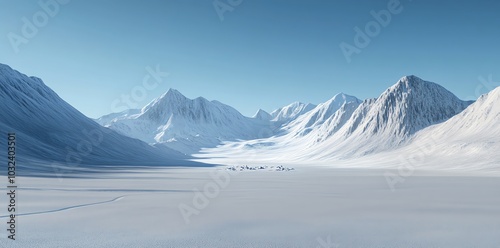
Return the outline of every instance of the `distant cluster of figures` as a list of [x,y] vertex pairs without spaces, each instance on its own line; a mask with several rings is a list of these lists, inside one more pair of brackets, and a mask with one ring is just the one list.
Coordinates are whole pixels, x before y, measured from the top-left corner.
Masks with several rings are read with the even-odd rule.
[[278,171],[290,171],[295,170],[294,168],[290,168],[282,166],[283,165],[273,166],[254,166],[243,165],[239,166],[230,166],[226,168],[226,170],[235,171],[255,171],[259,170]]

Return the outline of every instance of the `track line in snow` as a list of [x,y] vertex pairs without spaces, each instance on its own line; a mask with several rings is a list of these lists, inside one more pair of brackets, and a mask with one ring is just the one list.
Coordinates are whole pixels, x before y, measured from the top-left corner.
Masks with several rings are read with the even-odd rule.
[[[123,195],[113,198],[114,199],[98,202],[90,203],[77,205],[50,210],[26,213],[22,213],[15,215],[18,216],[24,216],[35,215],[52,213],[57,212],[79,208],[87,207],[96,205],[100,205],[104,204],[118,201],[122,199],[128,195]],[[10,216],[11,215],[2,215],[0,218],[6,218]]]
[[122,189],[118,188],[114,189],[100,188],[75,188],[71,189],[49,188],[39,188],[23,187],[19,187],[18,190],[22,190],[45,191],[58,191],[79,192],[134,192],[155,193],[162,193],[183,192],[191,192],[191,190],[167,190],[145,189]]

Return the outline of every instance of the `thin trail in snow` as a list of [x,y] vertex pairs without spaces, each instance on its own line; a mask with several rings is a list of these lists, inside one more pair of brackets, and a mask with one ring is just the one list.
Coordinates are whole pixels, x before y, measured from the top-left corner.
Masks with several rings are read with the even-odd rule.
[[[51,210],[34,212],[17,214],[16,216],[22,216],[35,215],[51,213],[64,211],[77,208],[81,208],[91,206],[104,204],[113,202],[118,201],[122,199],[128,195],[124,195],[122,196],[116,197],[110,200],[109,200],[98,202],[91,203],[76,205],[62,208]],[[10,216],[11,215],[2,215],[0,218],[6,218]]]

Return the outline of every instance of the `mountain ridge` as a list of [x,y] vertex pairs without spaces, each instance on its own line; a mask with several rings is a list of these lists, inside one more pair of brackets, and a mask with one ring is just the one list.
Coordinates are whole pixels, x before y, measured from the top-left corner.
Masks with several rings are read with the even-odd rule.
[[[285,156],[291,161],[326,161],[355,159],[400,151],[404,154],[411,152],[435,139],[442,140],[430,156],[449,157],[451,153],[471,163],[476,159],[481,166],[494,166],[500,159],[494,152],[500,148],[500,108],[500,86],[475,101],[463,101],[439,84],[424,80],[414,75],[404,76],[384,91],[376,98],[361,100],[343,93],[336,94],[330,99],[317,105],[295,102],[269,113],[260,108],[253,117],[246,117],[230,106],[214,100],[210,101],[202,97],[189,99],[177,90],[170,89],[140,109],[133,109],[107,115],[92,121],[63,100],[39,78],[27,76],[5,65],[0,64],[0,95],[3,100],[0,115],[0,130],[14,130],[27,140],[30,145],[20,145],[19,150],[31,155],[21,158],[31,161],[54,161],[61,165],[68,161],[68,147],[74,150],[90,137],[88,133],[96,130],[105,140],[91,147],[92,151],[79,158],[82,165],[150,164],[165,165],[193,165],[186,161],[189,155],[208,150],[220,155],[236,149],[243,157],[248,152],[256,152],[269,161]],[[46,166],[31,170],[50,170]],[[475,158],[462,157],[467,155]]]
[[[337,149],[348,150],[347,157],[354,156],[361,156],[394,148],[405,143],[418,131],[430,126],[443,122],[461,112],[471,104],[471,102],[463,101],[441,86],[432,82],[425,81],[415,76],[405,76],[381,94],[378,98],[365,100],[354,112],[350,119],[333,139],[332,144],[338,144]],[[352,146],[357,143],[361,143],[356,147]],[[343,144],[339,144],[338,140],[342,140]]]
[[[0,95],[2,102],[0,109],[0,129],[2,133],[7,131],[17,133],[20,141],[18,146],[19,154],[25,154],[18,159],[23,163],[38,161],[52,162],[58,165],[50,166],[46,164],[36,167],[29,163],[24,167],[29,171],[52,170],[59,166],[82,165],[82,168],[104,165],[167,165],[177,165],[198,164],[185,161],[186,157],[175,151],[165,148],[156,148],[134,139],[122,135],[103,127],[84,115],[62,99],[39,78],[35,77],[29,77],[5,65],[0,65]],[[148,160],[144,161],[144,156],[148,156]]]

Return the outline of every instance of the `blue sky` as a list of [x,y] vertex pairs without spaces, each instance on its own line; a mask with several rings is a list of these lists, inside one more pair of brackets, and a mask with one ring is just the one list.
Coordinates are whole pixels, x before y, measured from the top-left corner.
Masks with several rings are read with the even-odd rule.
[[[231,105],[247,116],[252,115],[260,108],[269,111],[295,101],[318,103],[326,101],[340,91],[363,99],[377,96],[403,76],[413,74],[427,80],[439,83],[463,99],[469,99],[487,91],[500,82],[500,3],[496,1],[460,1],[400,0],[399,13],[391,13],[391,20],[370,38],[370,42],[356,54],[352,54],[349,64],[339,46],[343,42],[354,46],[355,26],[363,30],[368,24],[376,20],[370,12],[388,11],[393,0],[334,1],[330,0],[243,0],[239,5],[231,6],[229,0],[216,0],[233,11],[224,12],[222,21],[211,0],[88,1],[74,0],[58,5],[60,9],[44,20],[42,12],[47,13],[38,1],[16,1],[0,0],[0,14],[2,22],[0,29],[0,61],[24,73],[40,77],[65,100],[90,117],[97,117],[117,110],[116,101],[138,89],[148,74],[147,67],[156,68],[169,73],[157,86],[146,90],[146,94],[132,103],[142,106],[170,88],[175,88],[190,98],[201,96]],[[23,16],[33,23],[33,18],[37,19],[37,33],[26,39],[27,43],[17,43],[17,53],[11,41],[13,34],[23,38]],[[494,83],[480,82],[479,77],[487,79],[491,75]],[[56,0],[41,0],[48,3]]]

